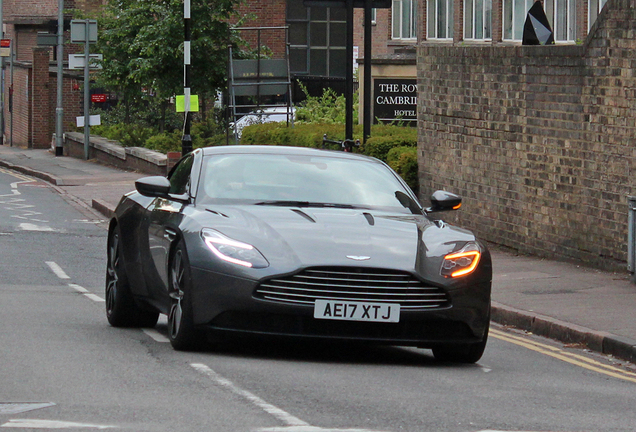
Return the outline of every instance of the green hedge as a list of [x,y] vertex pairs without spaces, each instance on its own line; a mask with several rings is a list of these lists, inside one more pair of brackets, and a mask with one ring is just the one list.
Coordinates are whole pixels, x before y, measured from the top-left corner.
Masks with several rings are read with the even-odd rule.
[[387,164],[399,174],[417,195],[419,187],[417,152],[417,147],[399,146],[393,148],[388,152],[387,159]]

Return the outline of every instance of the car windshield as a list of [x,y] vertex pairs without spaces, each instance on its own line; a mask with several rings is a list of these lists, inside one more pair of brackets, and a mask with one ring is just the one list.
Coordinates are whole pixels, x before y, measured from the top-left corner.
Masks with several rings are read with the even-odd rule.
[[331,156],[254,154],[227,154],[208,156],[204,161],[199,193],[197,199],[199,203],[246,203],[264,205],[271,205],[319,207],[390,207],[403,210],[411,205],[408,193],[392,171],[382,164],[371,160],[351,159]]

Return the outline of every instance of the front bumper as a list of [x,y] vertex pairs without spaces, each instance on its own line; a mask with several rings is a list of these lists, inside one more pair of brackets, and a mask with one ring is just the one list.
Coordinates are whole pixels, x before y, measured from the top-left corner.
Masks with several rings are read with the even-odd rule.
[[284,337],[354,341],[382,344],[429,347],[442,343],[473,343],[481,341],[489,324],[490,298],[490,281],[448,290],[449,304],[441,308],[421,310],[402,310],[399,323],[385,323],[314,319],[312,306],[287,304],[253,297],[260,282],[231,276],[192,267],[194,323],[218,334],[228,336],[244,334]]

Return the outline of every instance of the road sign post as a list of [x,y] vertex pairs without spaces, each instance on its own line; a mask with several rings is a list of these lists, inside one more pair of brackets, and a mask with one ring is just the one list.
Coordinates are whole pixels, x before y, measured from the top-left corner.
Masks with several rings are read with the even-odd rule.
[[[97,40],[97,20],[71,20],[71,42],[76,43],[84,43],[84,94],[84,119],[90,119],[90,60],[90,43],[95,43]],[[84,122],[84,156],[87,161],[89,157],[90,129],[90,120]]]

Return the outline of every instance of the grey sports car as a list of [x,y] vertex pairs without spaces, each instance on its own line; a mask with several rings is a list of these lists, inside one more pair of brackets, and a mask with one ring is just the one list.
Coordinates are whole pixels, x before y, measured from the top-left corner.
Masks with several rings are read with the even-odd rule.
[[230,146],[198,149],[182,158],[167,177],[153,176],[136,181],[136,190],[123,196],[110,223],[107,254],[106,307],[108,321],[114,326],[155,326],[160,312],[168,316],[168,336],[175,350],[197,349],[207,337],[211,341],[245,335],[327,339],[432,348],[434,356],[442,361],[475,362],[481,358],[486,344],[489,325],[492,270],[489,250],[470,232],[450,225],[432,216],[440,211],[459,209],[462,198],[440,190],[431,196],[431,208],[423,208],[403,180],[384,163],[376,159],[350,153],[302,148],[266,146]]

